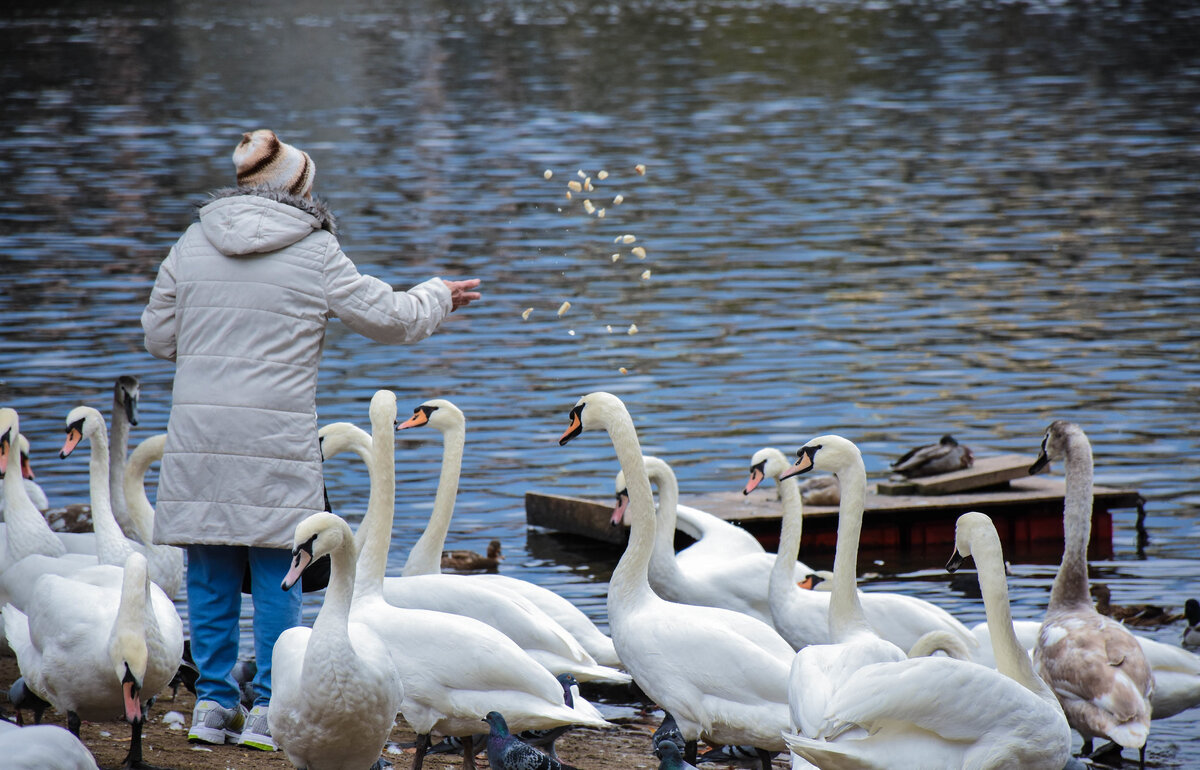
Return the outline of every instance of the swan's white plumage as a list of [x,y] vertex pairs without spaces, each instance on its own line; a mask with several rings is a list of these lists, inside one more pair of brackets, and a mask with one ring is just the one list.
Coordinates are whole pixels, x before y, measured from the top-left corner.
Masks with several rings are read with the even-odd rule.
[[166,433],[152,436],[142,441],[128,458],[125,466],[124,479],[125,499],[131,524],[134,528],[146,554],[152,579],[172,598],[178,595],[184,576],[184,551],[178,547],[153,543],[153,535],[155,511],[147,496],[145,488],[145,475],[151,465],[162,459]]
[[36,725],[21,727],[0,719],[0,756],[4,756],[4,765],[7,770],[99,770],[96,762],[82,742],[67,730],[56,725]]
[[[783,514],[780,543],[769,586],[769,598],[775,627],[797,650],[809,644],[824,644],[830,641],[828,616],[831,596],[829,592],[805,590],[796,585],[794,567],[802,533],[803,509],[799,487],[795,476],[779,480],[789,465],[782,452],[775,448],[767,447],[757,451],[751,459],[752,475],[746,489],[751,491],[761,478],[774,478],[778,484]],[[976,648],[977,643],[968,629],[944,609],[919,598],[902,594],[859,591],[858,596],[866,621],[877,635],[904,650],[909,650],[928,633],[936,631],[950,635],[970,652]]]
[[[632,680],[627,674],[611,667],[600,665],[568,631],[528,599],[465,575],[440,574],[441,543],[438,538],[445,539],[443,535],[433,537],[433,544],[437,545],[436,574],[415,574],[385,577],[383,583],[383,598],[396,607],[444,612],[475,618],[501,631],[553,674],[572,673],[580,682],[593,681],[627,683]],[[461,437],[448,439],[445,451],[450,456],[444,462],[431,520],[433,530],[444,530],[452,513],[457,487],[457,472],[450,469],[461,462]],[[369,448],[370,436],[364,432],[346,431],[340,448],[357,450],[354,444],[362,446],[364,436]],[[447,402],[447,409],[458,410]],[[430,548],[428,540],[421,550]],[[420,561],[409,556],[414,564]]]
[[[441,557],[453,512],[460,477],[465,439],[465,417],[459,408],[447,399],[431,399],[420,405],[409,420],[402,424],[401,428],[426,424],[438,430],[443,436],[443,461],[433,509],[426,528],[409,553],[402,574],[406,576],[441,574]],[[467,577],[500,592],[521,597],[532,603],[562,627],[602,666],[619,666],[620,662],[610,638],[598,629],[586,615],[569,601],[550,590],[526,581],[499,574],[467,575]]]
[[[593,705],[579,698],[575,710],[564,706],[561,687],[552,675],[499,631],[475,619],[449,613],[396,608],[383,600],[381,593],[391,529],[395,487],[394,446],[395,393],[382,389],[373,396],[370,409],[373,437],[346,422],[322,428],[322,449],[331,456],[344,448],[360,451],[370,470],[371,488],[367,512],[356,536],[361,544],[350,619],[370,625],[391,650],[405,688],[401,711],[418,734],[469,735],[479,734],[481,720],[492,709],[502,710],[518,730],[547,728],[564,724],[607,725]],[[361,440],[365,435],[369,443],[363,448]]]
[[86,720],[110,720],[123,714],[120,666],[127,662],[140,684],[142,703],[160,692],[177,673],[183,650],[182,622],[171,600],[148,577],[145,558],[136,552],[128,557],[124,567],[97,565],[63,576],[51,574],[42,575],[23,611],[10,604],[5,606],[6,634],[28,688],[62,712],[73,711]]
[[[293,567],[284,582],[289,586],[299,579],[299,567],[306,566],[305,555],[314,560],[327,554],[331,557],[330,579],[324,600],[312,627],[292,627],[279,636],[272,653],[272,696],[268,717],[271,735],[295,767],[315,770],[370,767],[379,757],[400,708],[403,694],[400,678],[387,647],[369,626],[349,620],[355,574],[356,547],[349,525],[332,513],[317,513],[300,522],[296,529]],[[306,555],[300,547],[307,543],[309,550]]]
[[942,768],[1060,770],[1070,756],[1070,728],[1053,694],[1036,673],[1012,630],[1000,543],[991,522],[983,514],[969,513],[958,519],[958,552],[975,557],[1000,669],[994,669],[969,661],[930,657],[865,665],[847,676],[828,699],[815,737],[791,736],[788,742],[792,751],[820,767],[913,769]]
[[752,745],[764,750],[784,750],[782,735],[788,724],[786,677],[793,650],[770,626],[745,614],[720,608],[681,604],[663,600],[652,591],[647,576],[655,524],[653,496],[633,422],[622,402],[610,393],[596,392],[584,396],[571,412],[572,424],[559,443],[564,443],[583,430],[607,430],[629,487],[630,539],[609,583],[608,608],[612,637],[622,661],[646,694],[674,717],[685,740],[694,741],[701,737],[716,744]]
[[[654,547],[649,566],[650,585],[658,595],[669,601],[698,605],[721,607],[748,614],[768,624],[772,623],[768,594],[768,588],[775,557],[760,549],[751,551],[734,544],[732,552],[711,559],[704,556],[704,545],[699,553],[692,553],[695,544],[677,555],[674,548],[674,533],[679,512],[677,479],[670,466],[660,458],[649,456],[642,460],[651,484],[657,483],[660,498],[656,514]],[[624,473],[618,473],[616,483],[619,497],[626,488]],[[812,569],[801,562],[796,566],[807,574]],[[621,516],[621,505],[613,515],[614,522]]]

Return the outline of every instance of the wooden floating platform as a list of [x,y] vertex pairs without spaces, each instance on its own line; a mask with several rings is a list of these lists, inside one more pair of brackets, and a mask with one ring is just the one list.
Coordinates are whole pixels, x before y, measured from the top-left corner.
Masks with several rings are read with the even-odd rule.
[[[954,530],[957,517],[967,511],[982,511],[994,520],[1006,551],[1032,561],[1055,563],[1061,558],[1063,539],[1062,521],[1065,486],[1061,477],[1029,476],[1027,470],[1036,458],[1017,455],[978,458],[973,468],[937,476],[872,484],[868,489],[860,547],[864,553],[920,555],[928,552],[948,557],[954,543]],[[526,498],[527,525],[622,546],[627,538],[627,528],[610,526],[612,503],[528,491]],[[782,512],[772,485],[765,485],[746,497],[739,490],[684,498],[679,502],[711,513],[751,531],[770,552],[777,549]],[[1137,491],[1095,486],[1089,557],[1102,559],[1112,557],[1112,509],[1139,508],[1143,500]],[[806,505],[801,557],[831,555],[836,541],[837,507]],[[677,545],[686,545],[691,539],[677,532]]]

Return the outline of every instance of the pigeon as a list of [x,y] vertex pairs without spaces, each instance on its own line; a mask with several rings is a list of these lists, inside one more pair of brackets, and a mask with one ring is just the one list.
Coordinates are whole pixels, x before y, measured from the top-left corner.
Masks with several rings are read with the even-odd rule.
[[[738,766],[756,768],[762,765],[762,754],[757,748],[750,746],[729,745],[716,747],[706,752],[697,758],[697,765],[716,764],[724,766]],[[776,754],[770,753],[771,758]]]
[[511,734],[502,715],[496,711],[490,711],[483,720],[491,726],[487,741],[487,755],[491,770],[577,770],[557,759],[551,757]]
[[698,770],[695,765],[690,764],[683,759],[680,748],[672,740],[663,740],[654,751],[661,760],[657,770]]
[[652,741],[655,752],[657,753],[661,745],[665,742],[675,743],[681,754],[685,749],[685,740],[681,733],[673,716],[668,712],[664,712],[664,718],[662,723],[652,736]]
[[[552,758],[557,758],[554,742],[563,734],[574,727],[574,725],[562,725],[554,728],[539,730],[529,730],[519,733],[518,737],[535,747],[544,747],[548,755]],[[561,673],[556,678],[564,688],[564,704],[574,709],[574,696],[578,689],[578,681],[571,673]]]

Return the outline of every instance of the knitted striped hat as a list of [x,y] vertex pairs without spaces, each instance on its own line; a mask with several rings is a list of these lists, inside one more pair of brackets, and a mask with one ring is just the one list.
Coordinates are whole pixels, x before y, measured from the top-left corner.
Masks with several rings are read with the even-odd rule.
[[315,174],[315,165],[308,154],[279,140],[272,130],[262,129],[245,134],[232,155],[237,174],[238,187],[255,187],[285,192],[299,196],[310,196]]

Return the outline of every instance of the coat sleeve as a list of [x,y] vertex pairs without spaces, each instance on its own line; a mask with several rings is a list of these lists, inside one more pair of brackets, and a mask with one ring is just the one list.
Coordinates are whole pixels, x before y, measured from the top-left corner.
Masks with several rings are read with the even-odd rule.
[[176,326],[175,322],[176,300],[176,281],[174,272],[176,249],[173,246],[167,257],[161,265],[147,305],[142,314],[141,321],[145,336],[145,348],[156,357],[172,361],[176,360]]
[[432,278],[405,291],[394,291],[386,282],[359,272],[351,260],[343,253],[335,240],[331,239],[330,252],[325,262],[324,274],[326,299],[331,315],[338,318],[352,330],[377,342],[388,344],[410,343],[424,339],[433,333],[452,309],[451,291],[440,278]]

